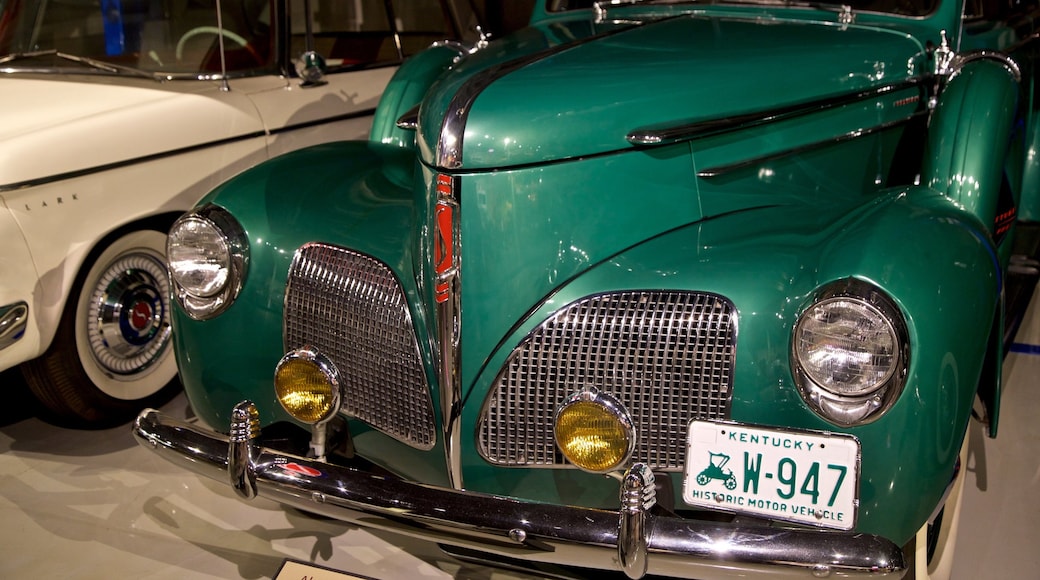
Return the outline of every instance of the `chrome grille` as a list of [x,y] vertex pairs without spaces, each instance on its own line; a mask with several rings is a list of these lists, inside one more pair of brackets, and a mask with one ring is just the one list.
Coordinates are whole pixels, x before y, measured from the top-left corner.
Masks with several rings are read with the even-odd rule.
[[287,281],[284,326],[286,351],[307,345],[325,354],[339,368],[344,389],[341,412],[361,420],[381,431],[416,448],[431,449],[436,441],[431,397],[404,292],[390,269],[376,259],[342,248],[314,243],[300,247],[294,258]]
[[639,437],[633,459],[647,463],[654,470],[681,470],[684,460],[687,424],[693,419],[724,419],[728,414],[736,334],[736,317],[731,303],[716,294],[664,291],[608,293],[585,298],[568,306],[539,326],[510,356],[496,380],[483,411],[479,432],[481,454],[490,462],[501,465],[563,466],[564,462],[553,440],[553,417],[556,407],[570,394],[587,385],[609,393],[622,402],[632,416]]

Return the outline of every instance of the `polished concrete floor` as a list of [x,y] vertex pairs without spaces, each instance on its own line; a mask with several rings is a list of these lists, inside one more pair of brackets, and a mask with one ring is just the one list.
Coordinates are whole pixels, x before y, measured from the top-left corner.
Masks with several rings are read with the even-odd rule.
[[[309,562],[355,575],[381,579],[407,578],[411,580],[452,578],[484,580],[535,578],[530,574],[500,571],[451,559],[431,544],[313,518],[262,499],[244,505],[227,487],[184,473],[135,445],[128,427],[97,431],[78,431],[59,428],[39,420],[16,372],[0,373],[0,384],[8,401],[0,415],[0,579],[63,578],[253,579],[274,577],[286,560]],[[1040,314],[1034,298],[1032,311],[1017,339],[1023,352],[1011,354],[1005,364],[1005,396],[998,439],[985,439],[976,425],[969,456],[967,487],[955,562],[954,580],[1040,580],[1040,408]],[[189,411],[182,395],[163,409],[182,416]]]

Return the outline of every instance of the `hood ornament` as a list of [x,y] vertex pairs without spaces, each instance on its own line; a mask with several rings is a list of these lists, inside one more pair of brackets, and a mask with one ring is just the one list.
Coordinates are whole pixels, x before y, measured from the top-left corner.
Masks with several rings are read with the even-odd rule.
[[947,76],[951,71],[955,53],[950,47],[946,30],[941,30],[940,33],[941,38],[939,47],[934,50],[933,56],[935,64],[935,74],[938,76]]
[[839,12],[838,19],[839,24],[841,24],[843,30],[854,22],[855,16],[850,5],[842,5]]
[[476,53],[477,51],[485,49],[489,45],[492,34],[489,32],[485,32],[481,26],[475,26],[475,31],[478,35],[478,39],[473,48],[468,51],[471,54]]

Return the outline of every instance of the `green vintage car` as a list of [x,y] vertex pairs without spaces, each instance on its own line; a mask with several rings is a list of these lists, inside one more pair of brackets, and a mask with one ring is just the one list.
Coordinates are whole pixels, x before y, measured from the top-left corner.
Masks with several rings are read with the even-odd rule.
[[468,557],[621,570],[634,579],[649,573],[688,578],[872,576],[925,578],[949,576],[969,422],[974,414],[996,436],[1001,362],[1035,276],[1035,221],[1040,219],[1040,125],[1035,98],[1038,3],[857,0],[849,3],[538,0],[525,29],[466,45],[439,43],[404,63],[381,100],[368,141],[320,145],[272,159],[220,186],[171,229],[167,254],[175,292],[174,336],[181,377],[200,423],[182,422],[149,410],[133,426],[138,442],[188,469],[229,482],[245,499],[260,495],[325,516],[429,539]]

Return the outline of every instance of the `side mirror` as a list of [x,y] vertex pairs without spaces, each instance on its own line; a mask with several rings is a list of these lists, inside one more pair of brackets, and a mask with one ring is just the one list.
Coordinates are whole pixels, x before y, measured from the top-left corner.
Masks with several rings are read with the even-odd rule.
[[314,51],[307,51],[302,54],[296,65],[297,73],[302,80],[301,87],[310,87],[324,85],[327,81],[324,80],[327,68],[325,60],[320,54]]

